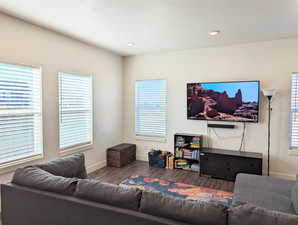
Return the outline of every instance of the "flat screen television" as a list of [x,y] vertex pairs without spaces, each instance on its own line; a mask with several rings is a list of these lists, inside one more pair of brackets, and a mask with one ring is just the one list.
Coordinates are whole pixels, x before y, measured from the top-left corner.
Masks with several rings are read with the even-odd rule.
[[193,120],[227,121],[244,122],[258,122],[259,114],[259,105],[260,81],[241,81],[237,82],[219,82],[197,83],[187,83],[187,118]]

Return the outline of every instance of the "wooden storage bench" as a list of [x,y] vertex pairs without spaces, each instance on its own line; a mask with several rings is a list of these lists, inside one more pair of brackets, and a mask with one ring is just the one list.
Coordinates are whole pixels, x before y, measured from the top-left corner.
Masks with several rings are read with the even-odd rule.
[[122,167],[136,160],[136,146],[135,144],[131,144],[123,143],[124,144],[120,144],[107,149],[107,166],[114,167]]

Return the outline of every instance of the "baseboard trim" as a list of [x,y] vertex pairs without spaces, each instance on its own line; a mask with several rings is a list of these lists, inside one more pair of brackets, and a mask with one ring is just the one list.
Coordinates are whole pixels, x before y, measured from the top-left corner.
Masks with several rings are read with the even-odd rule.
[[137,154],[136,157],[137,160],[144,161],[148,161],[148,155],[146,154]]
[[103,160],[99,162],[88,166],[86,167],[87,173],[91,173],[102,168],[106,166],[106,160]]

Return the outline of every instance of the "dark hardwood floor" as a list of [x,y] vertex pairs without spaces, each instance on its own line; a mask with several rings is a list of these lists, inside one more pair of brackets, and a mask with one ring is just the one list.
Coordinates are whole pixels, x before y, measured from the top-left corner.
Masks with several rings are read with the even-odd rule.
[[177,170],[155,168],[151,168],[148,166],[148,162],[138,161],[121,168],[105,167],[101,169],[90,174],[89,175],[90,178],[97,179],[109,183],[118,184],[125,179],[130,176],[135,175],[141,175],[150,177],[155,178],[164,179],[172,181],[201,186],[232,192],[234,188],[234,184],[233,182],[205,177],[201,176],[201,178],[198,173],[189,171],[180,170],[176,169]]

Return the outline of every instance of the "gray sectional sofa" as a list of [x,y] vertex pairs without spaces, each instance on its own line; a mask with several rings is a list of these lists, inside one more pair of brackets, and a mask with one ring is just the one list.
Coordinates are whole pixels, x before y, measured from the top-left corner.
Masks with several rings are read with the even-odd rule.
[[[266,176],[261,176],[245,174],[238,174],[237,177],[234,190],[233,202],[232,207],[229,213],[229,218],[232,223],[229,224],[234,225],[254,225],[290,225],[294,224],[298,225],[298,174],[296,181],[274,178]],[[236,223],[233,221],[239,221]]]
[[242,174],[237,177],[235,188],[235,194],[233,206],[229,208],[217,202],[190,201],[171,197],[157,192],[151,192],[134,189],[129,189],[115,185],[103,183],[99,181],[87,179],[83,153],[52,161],[48,163],[17,169],[11,183],[1,185],[2,225],[136,225],[259,225],[298,225],[297,203],[298,182]]
[[271,210],[277,211],[290,214],[296,214],[294,206],[295,193],[292,194],[293,187],[295,187],[296,182],[291,180],[279,179],[266,176],[258,176],[246,174],[239,174],[237,177],[234,190],[234,195],[233,200],[234,206],[238,202],[248,202],[255,205]]

